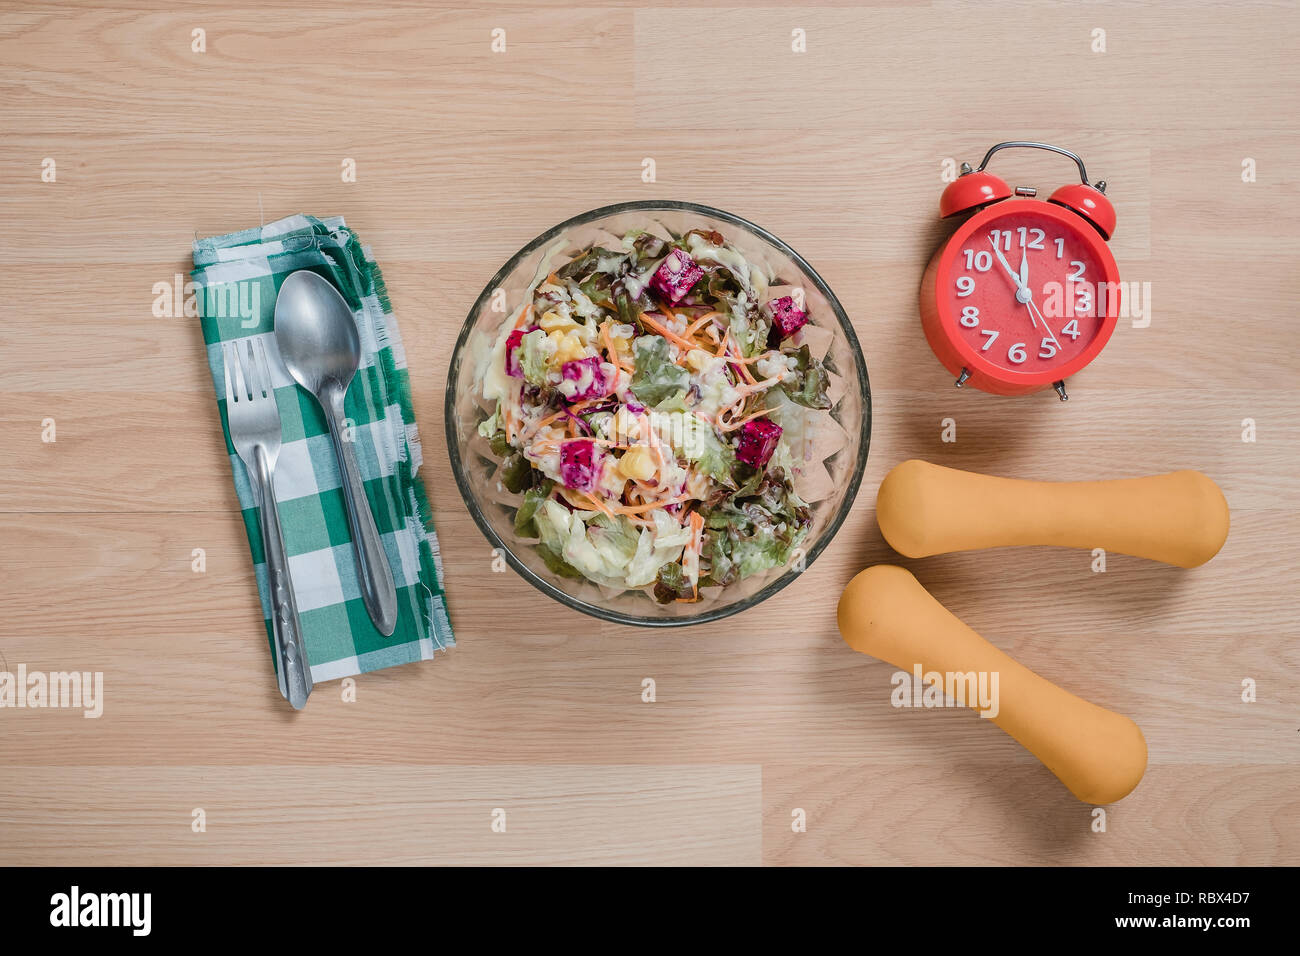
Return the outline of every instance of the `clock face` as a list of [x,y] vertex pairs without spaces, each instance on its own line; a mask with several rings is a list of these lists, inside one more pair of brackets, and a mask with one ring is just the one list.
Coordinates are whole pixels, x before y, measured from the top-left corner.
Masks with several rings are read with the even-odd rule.
[[[1105,265],[1096,251],[1100,240],[1085,221],[1037,214],[1030,203],[1009,203],[1005,212],[986,221],[960,242],[938,295],[947,302],[954,326],[953,333],[990,364],[1011,372],[1039,374],[1064,366],[1087,350],[1102,332],[1108,311],[1114,313],[1116,291],[1109,285]],[[1031,206],[1021,212],[1015,205]]]

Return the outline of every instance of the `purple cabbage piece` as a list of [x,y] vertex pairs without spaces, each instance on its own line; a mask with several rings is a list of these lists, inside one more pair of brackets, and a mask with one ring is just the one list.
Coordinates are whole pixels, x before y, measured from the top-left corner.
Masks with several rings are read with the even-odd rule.
[[688,254],[681,250],[673,250],[663,260],[651,280],[651,286],[670,302],[675,304],[683,298],[703,275],[703,271]]
[[510,334],[505,345],[505,371],[509,376],[517,378],[524,378],[524,374],[519,360],[518,353],[521,341],[526,333],[524,329],[515,329]]
[[585,358],[566,362],[562,366],[563,379],[580,383],[568,401],[574,402],[605,397],[608,393],[610,384],[601,367],[601,360],[599,356],[589,356]]
[[736,453],[737,460],[759,468],[765,467],[775,451],[781,437],[783,429],[774,422],[763,418],[751,420],[742,425]]
[[563,442],[560,446],[560,474],[564,485],[570,489],[587,492],[594,490],[598,469],[597,447],[593,441],[584,438]]
[[566,417],[573,422],[578,429],[586,436],[592,437],[593,433],[591,428],[584,419],[574,414],[567,408],[562,410]]
[[582,414],[587,415],[592,415],[598,413],[616,410],[621,403],[615,398],[610,399],[585,409]]
[[798,308],[791,296],[784,296],[768,302],[767,307],[772,323],[772,329],[768,340],[778,342],[792,335],[805,325],[808,320],[807,312]]

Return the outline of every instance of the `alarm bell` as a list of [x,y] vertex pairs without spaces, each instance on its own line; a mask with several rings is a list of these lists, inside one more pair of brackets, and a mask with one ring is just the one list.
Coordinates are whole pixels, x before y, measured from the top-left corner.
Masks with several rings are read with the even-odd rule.
[[963,174],[944,189],[940,202],[940,212],[942,219],[964,212],[973,210],[1010,197],[1012,193],[1011,187],[1002,179],[990,173],[982,171],[970,171]]
[[1113,206],[1103,194],[1105,184],[1102,182],[1096,187],[1083,183],[1075,183],[1064,185],[1052,193],[1048,201],[1070,209],[1089,221],[1099,231],[1103,238],[1109,240],[1116,226],[1116,214]]
[[994,153],[1006,148],[1032,148],[1048,150],[1071,158],[1079,168],[1080,182],[1065,185],[1053,192],[1048,201],[1072,210],[1092,224],[1105,239],[1110,239],[1116,224],[1116,212],[1104,195],[1105,182],[1089,185],[1082,158],[1071,151],[1047,144],[1021,141],[999,143],[989,150],[978,168],[972,169],[964,163],[959,177],[944,189],[940,202],[940,217],[946,218],[965,212],[969,212],[1008,198],[1017,193],[1004,180],[985,170]]

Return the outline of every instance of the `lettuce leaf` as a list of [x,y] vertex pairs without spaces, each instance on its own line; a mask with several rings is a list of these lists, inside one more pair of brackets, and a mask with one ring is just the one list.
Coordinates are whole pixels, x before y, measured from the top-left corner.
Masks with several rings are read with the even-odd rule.
[[512,450],[504,429],[496,426],[495,416],[482,424],[486,425],[491,424],[494,428],[486,429],[480,426],[479,433],[487,438],[489,446],[493,453],[499,457],[504,458],[508,456]]
[[697,469],[727,487],[733,487],[732,473],[736,465],[735,447],[721,439],[711,425],[693,413],[685,413],[681,415],[682,451],[683,456],[697,465]]
[[539,508],[550,496],[554,486],[554,482],[548,479],[540,484],[526,491],[522,502],[515,515],[515,530],[522,538],[537,538],[540,534],[535,518]]
[[769,327],[756,309],[748,308],[738,315],[734,309],[730,325],[733,340],[737,341],[741,356],[751,358],[765,351],[769,332]]
[[640,536],[640,530],[625,514],[613,518],[602,513],[595,516],[588,524],[588,536],[599,551],[613,559],[621,559],[625,563],[630,560],[637,548]]
[[567,263],[555,272],[558,277],[564,279],[572,279],[581,282],[596,274],[615,275],[621,271],[621,267],[627,260],[627,254],[595,246]]
[[813,357],[807,345],[803,345],[796,352],[783,354],[796,356],[796,363],[791,380],[781,382],[781,387],[792,401],[809,408],[821,410],[830,409],[831,403],[827,394],[829,383],[829,375],[821,361]]
[[536,329],[523,336],[518,349],[520,366],[528,383],[535,386],[545,385],[547,381],[547,361],[554,353],[555,347],[544,330]]
[[666,254],[668,247],[668,241],[649,233],[642,232],[635,237],[632,243],[632,249],[639,266],[662,257]]
[[564,577],[574,579],[581,579],[585,576],[565,560],[558,554],[545,544],[539,543],[535,547],[546,565],[552,572]]
[[669,356],[669,342],[658,335],[645,335],[635,339],[633,345],[635,368],[630,388],[640,402],[652,407],[674,398],[680,398],[689,386],[689,372],[673,362]]
[[614,280],[611,286],[611,292],[619,319],[622,324],[633,326],[638,334],[644,334],[646,330],[641,318],[642,314],[650,304],[649,298],[643,292],[638,296],[632,296],[628,290],[623,279],[619,278]]
[[797,496],[782,467],[771,467],[766,472],[753,474],[735,493],[711,500],[705,507],[705,533],[703,555],[709,562],[709,574],[701,580],[701,586],[725,585],[771,568],[782,567],[789,563],[797,546],[806,536],[811,525],[811,509]]
[[669,563],[660,568],[656,580],[653,592],[656,601],[661,604],[668,604],[678,599],[690,598],[694,593],[694,589],[681,565],[677,563]]
[[531,462],[521,453],[514,453],[505,460],[500,473],[502,484],[511,492],[516,494],[524,491],[534,483],[534,476],[541,473],[534,470]]

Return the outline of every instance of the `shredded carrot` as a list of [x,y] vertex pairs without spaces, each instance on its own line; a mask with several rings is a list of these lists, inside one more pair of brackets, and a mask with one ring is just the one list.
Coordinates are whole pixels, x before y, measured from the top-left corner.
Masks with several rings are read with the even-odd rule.
[[688,337],[693,336],[705,323],[721,314],[716,311],[710,311],[700,317],[686,329],[685,335]]
[[724,334],[718,349],[715,354],[716,357],[721,357],[727,354],[728,346],[730,342],[730,328],[729,326],[725,329]]
[[702,550],[702,535],[704,523],[703,516],[696,510],[691,510],[689,517],[691,532],[691,538],[684,551],[682,559],[682,568],[688,571],[694,568],[696,581],[692,585],[692,596],[688,598],[681,598],[677,599],[679,603],[692,603],[699,600],[698,579],[699,561]]
[[780,378],[771,378],[751,385],[743,384],[734,387],[738,395],[736,400],[718,410],[716,420],[720,428],[726,419],[726,413],[735,412],[741,408],[749,396],[779,383]]
[[633,515],[646,511],[681,503],[689,499],[690,495],[683,495],[676,498],[658,501],[647,504],[632,506],[614,506],[613,511],[619,514]]
[[550,415],[542,419],[536,423],[531,434],[536,435],[543,428],[552,422],[565,414],[565,410],[561,410]]
[[697,344],[684,338],[653,319],[649,313],[643,313],[642,321],[654,331],[680,347],[687,350],[698,348]]
[[619,354],[614,345],[610,331],[612,323],[607,319],[601,326],[601,341],[609,355],[611,361],[620,372],[625,368],[621,361]]
[[734,365],[739,371],[743,379],[751,385],[754,383],[754,379],[743,362],[737,362],[735,358],[731,355],[729,347],[732,341],[730,335],[730,327],[728,327],[721,346],[717,354],[719,357],[725,356],[728,362]]
[[724,421],[728,412],[733,412],[737,411],[742,407],[747,396],[740,396],[730,404],[720,407],[717,413],[716,422],[720,424]]
[[571,505],[581,510],[594,510],[602,512],[611,518],[615,516],[608,506],[597,498],[585,492],[562,487],[559,492]]
[[757,382],[753,382],[749,384],[736,386],[737,390],[743,395],[749,395],[773,387],[781,382],[781,377],[773,377]]
[[527,303],[521,312],[519,318],[516,322],[515,328],[519,329],[524,327],[532,313],[532,307],[531,303]]
[[648,501],[652,500],[647,496],[647,490],[652,493],[656,492],[660,490],[658,485],[651,485],[642,479],[635,479],[635,486],[628,494],[636,494],[639,499],[643,501]]
[[733,431],[749,421],[771,412],[773,408],[764,408],[741,419],[718,425],[720,431],[725,432]]
[[596,509],[601,511],[610,517],[614,517],[613,511],[602,501],[593,495],[583,492],[578,492],[579,495],[589,501]]
[[656,430],[647,419],[645,423],[645,430],[647,437],[647,442],[658,459],[660,473],[667,468],[667,459],[663,451],[662,445]]

